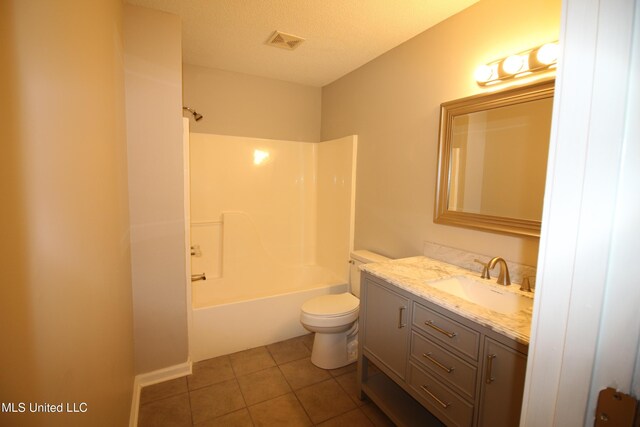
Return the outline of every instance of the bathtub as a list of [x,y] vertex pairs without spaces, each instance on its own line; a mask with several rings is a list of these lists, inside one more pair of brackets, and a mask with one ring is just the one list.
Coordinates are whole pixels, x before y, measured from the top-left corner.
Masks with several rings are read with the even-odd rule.
[[316,265],[285,268],[276,274],[261,278],[259,281],[234,280],[215,278],[200,282],[194,282],[192,289],[192,324],[190,342],[192,362],[195,362],[288,339],[308,333],[302,326],[299,320],[301,304],[313,296],[346,292],[348,287],[344,280],[338,279],[328,270]]
[[[315,144],[293,141],[282,141],[192,133],[189,137],[190,198],[189,219],[189,242],[193,254],[190,258],[191,275],[206,274],[206,280],[193,282],[187,292],[191,299],[189,331],[191,361],[198,361],[276,342],[307,333],[300,323],[300,308],[305,301],[315,296],[348,291],[349,255],[353,240],[353,218],[356,154],[356,136]],[[269,154],[265,161],[256,161],[257,152]]]

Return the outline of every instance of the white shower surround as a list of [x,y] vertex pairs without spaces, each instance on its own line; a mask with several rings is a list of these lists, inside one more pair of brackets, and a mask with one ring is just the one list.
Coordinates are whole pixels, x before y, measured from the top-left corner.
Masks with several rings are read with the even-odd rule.
[[[192,257],[192,274],[206,273],[208,280],[192,283],[192,323],[190,337],[191,359],[197,361],[298,336],[306,332],[298,320],[301,303],[314,296],[348,290],[348,256],[352,249],[356,152],[356,136],[320,143],[310,143],[191,133],[190,138],[191,201],[191,244],[199,245],[203,256]],[[253,153],[257,150],[269,153],[266,162],[253,164]]]

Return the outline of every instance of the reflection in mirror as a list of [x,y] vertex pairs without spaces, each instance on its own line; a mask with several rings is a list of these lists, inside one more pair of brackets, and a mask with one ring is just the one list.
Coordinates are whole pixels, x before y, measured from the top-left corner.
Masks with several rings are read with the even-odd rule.
[[553,81],[467,98],[442,104],[441,114],[438,183],[435,222],[516,234],[539,236],[543,199],[553,99]]

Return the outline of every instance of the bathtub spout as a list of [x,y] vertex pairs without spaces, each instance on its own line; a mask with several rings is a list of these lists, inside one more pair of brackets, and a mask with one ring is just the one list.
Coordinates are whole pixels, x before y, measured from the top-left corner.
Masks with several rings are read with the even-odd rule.
[[205,273],[201,273],[203,274],[195,274],[191,275],[191,279],[192,283],[194,281],[206,280],[206,276]]

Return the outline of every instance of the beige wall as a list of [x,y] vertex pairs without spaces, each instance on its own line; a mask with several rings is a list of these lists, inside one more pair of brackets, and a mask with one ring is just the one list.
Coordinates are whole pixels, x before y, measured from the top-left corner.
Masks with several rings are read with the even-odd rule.
[[308,86],[244,74],[184,64],[183,87],[184,105],[192,108],[205,117],[199,121],[191,120],[191,132],[276,139],[308,142],[319,142],[320,135],[321,88]]
[[426,240],[489,255],[502,255],[512,260],[536,264],[538,239],[520,238],[433,224],[439,108],[442,102],[483,92],[473,80],[473,72],[478,65],[556,39],[559,32],[561,0],[483,0],[322,89],[322,140],[357,133],[359,142],[356,205],[356,224],[355,247],[369,249],[394,257],[422,254],[422,242]]
[[185,249],[184,238],[184,207],[181,80],[181,24],[178,16],[139,7],[126,6],[124,23],[125,37],[125,68],[129,178],[129,191],[134,309],[135,368],[137,374],[153,371],[187,361],[188,353]]
[[85,414],[0,413],[0,425],[95,426],[127,426],[131,404],[133,377],[132,311],[127,201],[127,178],[120,0],[84,1],[80,0],[38,1],[0,1],[0,135],[1,228],[0,253],[3,295],[0,299],[0,331],[3,341],[0,357],[0,401],[4,403],[88,403]]

